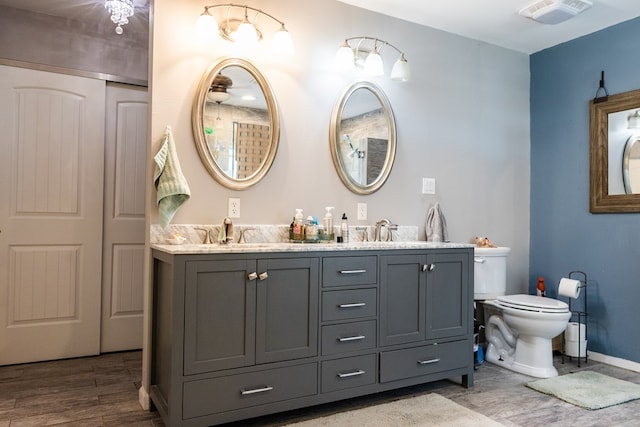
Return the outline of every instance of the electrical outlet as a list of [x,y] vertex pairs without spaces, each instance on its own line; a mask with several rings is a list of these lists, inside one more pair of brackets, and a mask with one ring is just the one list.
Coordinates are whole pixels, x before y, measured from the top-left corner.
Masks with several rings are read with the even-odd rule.
[[367,220],[367,204],[365,203],[358,203],[357,206],[357,220]]
[[228,198],[228,217],[231,218],[240,218],[240,198]]
[[422,178],[422,194],[436,194],[436,188],[435,190],[436,182],[434,178]]

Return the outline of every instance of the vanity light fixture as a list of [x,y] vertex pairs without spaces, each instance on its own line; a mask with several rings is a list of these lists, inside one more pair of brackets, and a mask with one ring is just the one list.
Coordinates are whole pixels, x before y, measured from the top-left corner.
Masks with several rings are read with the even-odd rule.
[[[289,55],[293,53],[293,42],[290,34],[286,28],[284,22],[276,18],[272,15],[259,9],[250,6],[230,3],[218,4],[208,6],[204,6],[204,11],[198,19],[197,26],[203,31],[213,28],[217,28],[219,35],[224,39],[238,44],[244,48],[254,48],[258,46],[259,41],[263,39],[263,35],[257,24],[258,19],[261,15],[267,17],[279,24],[279,28],[275,33],[272,42],[273,52],[277,54],[285,54]],[[209,12],[218,8],[226,8],[225,18],[218,20]],[[233,16],[234,12],[243,14],[241,18]],[[251,10],[252,19],[248,18]]]
[[640,110],[636,110],[636,111],[628,116],[628,124],[627,128],[630,129],[640,129]]
[[[363,36],[346,38],[336,54],[336,65],[342,70],[352,69],[358,66],[362,67],[367,74],[377,76],[384,74],[384,67],[382,58],[380,54],[380,49],[385,46],[389,46],[398,52],[399,57],[394,64],[390,76],[392,80],[408,81],[410,78],[410,69],[404,53],[395,46],[388,42],[378,38]],[[362,47],[365,42],[373,42],[372,50]],[[366,54],[366,58],[362,64],[362,57]],[[355,48],[352,48],[350,42],[354,42]]]
[[123,33],[122,25],[129,23],[128,18],[134,15],[134,9],[133,0],[105,0],[105,7],[111,16],[111,21],[115,24],[117,24],[115,31],[119,35]]

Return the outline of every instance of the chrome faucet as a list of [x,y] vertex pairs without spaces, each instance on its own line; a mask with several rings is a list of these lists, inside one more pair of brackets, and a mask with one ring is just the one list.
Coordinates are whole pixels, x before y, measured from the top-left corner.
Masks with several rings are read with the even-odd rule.
[[198,227],[194,227],[195,230],[204,231],[203,245],[204,244],[211,244],[213,243],[212,236],[212,230],[208,229],[209,228]]
[[248,231],[255,231],[255,228],[242,228],[240,231],[240,235],[238,241],[236,242],[240,244],[242,243],[246,243],[245,234]]
[[397,225],[391,223],[391,221],[386,218],[376,222],[374,236],[374,241],[381,241],[381,231],[382,227],[387,227],[386,241],[392,241],[392,235],[391,230],[397,230]]
[[368,227],[364,226],[358,226],[357,228],[356,226],[356,231],[361,231],[363,232],[362,236],[362,240],[363,242],[367,242],[369,240],[368,235]]

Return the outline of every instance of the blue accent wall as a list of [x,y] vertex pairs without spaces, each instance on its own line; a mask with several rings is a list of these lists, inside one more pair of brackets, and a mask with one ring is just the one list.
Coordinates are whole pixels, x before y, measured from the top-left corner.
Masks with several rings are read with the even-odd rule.
[[[589,209],[589,101],[594,98],[599,85],[601,71],[605,70],[605,85],[610,95],[640,88],[640,17],[592,34],[533,54],[530,59],[531,79],[531,180],[530,293],[534,293],[537,276],[545,276],[549,295],[555,297],[559,280],[573,270],[582,270],[588,275],[588,350],[640,363],[640,214],[590,214]],[[580,306],[581,299],[573,304]]]

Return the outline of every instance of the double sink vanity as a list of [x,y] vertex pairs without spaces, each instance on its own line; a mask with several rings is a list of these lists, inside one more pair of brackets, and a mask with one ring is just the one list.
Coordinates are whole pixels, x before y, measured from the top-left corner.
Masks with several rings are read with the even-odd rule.
[[[417,241],[417,227],[411,227],[413,235],[400,241],[333,243],[287,243],[289,225],[236,227],[240,239],[254,243],[198,244],[218,235],[213,227],[170,226],[164,230],[152,224],[153,302],[151,336],[150,397],[168,426],[208,426],[360,396],[448,378],[459,378],[465,388],[473,385],[473,245]],[[196,92],[192,110],[192,125],[195,143],[205,168],[218,183],[232,190],[247,190],[267,175],[275,157],[280,135],[278,107],[270,84],[254,64],[242,58],[221,58],[204,74]],[[330,126],[330,146],[333,163],[343,184],[355,194],[368,195],[380,189],[390,175],[396,152],[396,125],[391,106],[384,92],[371,82],[357,82],[348,87],[335,105]],[[246,106],[235,91],[256,81],[256,103]],[[165,237],[181,236],[169,241],[186,243],[169,246]],[[357,237],[362,226],[349,234]],[[397,238],[404,230],[393,228]],[[235,117],[224,126],[224,117]]]
[[180,245],[153,244],[153,325],[152,329],[151,396],[153,402],[168,426],[208,426],[459,376],[464,387],[473,385],[473,245],[408,241],[404,242],[356,242],[343,244],[252,243],[223,245],[186,244]]

